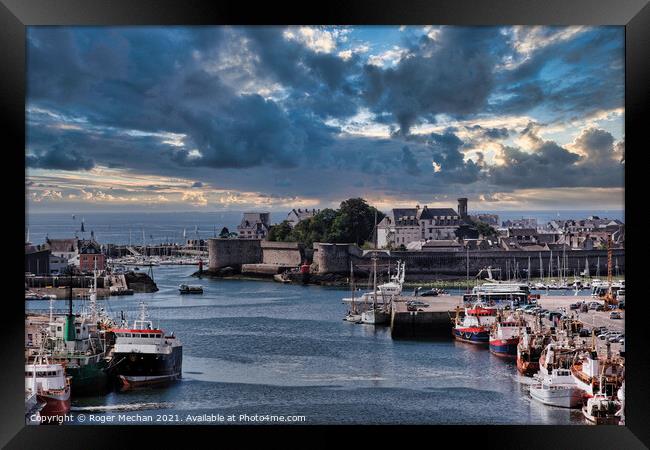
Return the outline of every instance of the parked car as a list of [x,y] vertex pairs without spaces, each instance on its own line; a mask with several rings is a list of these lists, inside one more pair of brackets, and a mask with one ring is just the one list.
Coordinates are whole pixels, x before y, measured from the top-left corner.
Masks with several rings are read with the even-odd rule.
[[620,313],[616,311],[611,311],[609,317],[611,319],[621,319],[622,317]]
[[589,329],[583,328],[579,331],[579,336],[582,337],[587,337],[591,336],[591,332]]
[[615,335],[611,335],[607,340],[611,343],[615,343],[619,342],[619,341],[622,336],[621,334],[613,334]]
[[419,296],[425,296],[423,297],[430,296],[437,296],[439,295],[437,290],[431,289],[429,290],[423,291],[419,293]]
[[427,307],[430,305],[428,304],[420,301],[416,301],[415,300],[411,301],[408,301],[406,302],[407,306],[416,307]]
[[618,306],[619,309],[624,310],[625,308],[625,301],[619,301]]

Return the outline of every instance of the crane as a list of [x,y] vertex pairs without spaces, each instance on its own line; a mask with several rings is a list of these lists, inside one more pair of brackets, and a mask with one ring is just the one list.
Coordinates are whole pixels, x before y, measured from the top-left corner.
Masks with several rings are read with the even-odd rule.
[[613,284],[612,275],[612,257],[613,253],[612,248],[612,241],[611,234],[608,234],[607,245],[607,269],[608,291],[605,296],[604,300],[606,305],[617,305],[618,302],[612,291],[612,282]]

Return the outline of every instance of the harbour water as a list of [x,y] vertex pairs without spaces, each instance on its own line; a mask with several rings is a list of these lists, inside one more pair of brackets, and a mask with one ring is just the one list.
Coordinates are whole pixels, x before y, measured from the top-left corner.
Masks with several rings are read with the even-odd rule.
[[[155,325],[175,334],[183,343],[183,380],[169,387],[111,393],[106,396],[72,400],[72,423],[87,424],[90,416],[108,423],[125,423],[125,416],[137,421],[145,417],[165,419],[170,422],[187,423],[188,416],[249,415],[305,416],[305,424],[399,423],[406,424],[585,424],[581,411],[548,407],[531,400],[527,392],[527,380],[519,377],[513,362],[505,361],[480,348],[448,339],[425,341],[391,340],[389,328],[353,324],[342,321],[345,308],[341,303],[345,290],[315,286],[286,285],[264,281],[195,279],[190,276],[195,267],[161,266],[154,273],[159,292],[99,300],[102,307],[116,315],[123,310],[129,319],[135,317],[140,299],[145,300]],[[177,291],[180,283],[203,284],[204,295],[183,296]],[[26,309],[48,309],[47,301],[26,301]],[[56,300],[55,309],[65,308],[65,300]],[[227,423],[209,419],[209,423]]]

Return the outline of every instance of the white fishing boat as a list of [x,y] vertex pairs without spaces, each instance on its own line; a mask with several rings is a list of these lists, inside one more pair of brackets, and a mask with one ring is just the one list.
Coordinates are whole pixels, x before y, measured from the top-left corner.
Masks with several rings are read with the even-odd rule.
[[570,370],[563,368],[553,368],[550,374],[540,370],[538,376],[540,383],[530,386],[530,392],[531,397],[538,401],[547,405],[566,408],[577,408],[581,406],[583,399],[582,392],[576,385],[572,377]]
[[621,418],[617,413],[621,408],[621,402],[611,397],[604,394],[597,394],[588,399],[586,404],[582,409],[584,417],[590,422],[598,425],[605,424],[618,424]]
[[605,393],[612,396],[617,389],[621,386],[624,378],[624,365],[622,360],[613,357],[610,353],[605,357],[598,357],[596,351],[592,350],[578,358],[571,368],[572,375],[577,386],[584,391],[586,396],[593,396],[598,393],[602,393],[601,389],[604,389]]

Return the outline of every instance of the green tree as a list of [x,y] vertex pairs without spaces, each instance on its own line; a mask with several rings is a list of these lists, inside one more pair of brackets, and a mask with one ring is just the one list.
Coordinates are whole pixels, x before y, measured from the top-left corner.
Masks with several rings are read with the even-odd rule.
[[385,216],[382,212],[371,206],[362,198],[353,198],[342,202],[332,225],[330,238],[331,242],[349,242],[361,245],[366,241],[373,239],[374,234],[375,216],[378,224]]
[[497,236],[497,232],[493,227],[486,223],[479,221],[473,221],[474,225],[480,234],[484,237],[495,237]]
[[227,227],[223,227],[221,231],[220,230],[219,238],[228,238],[230,235],[229,229]]
[[288,221],[285,220],[279,224],[273,225],[270,229],[268,235],[268,241],[288,241],[292,240],[291,238],[292,228]]
[[337,215],[335,210],[327,208],[310,218],[300,221],[293,229],[291,233],[290,240],[303,243],[306,247],[311,247],[314,242],[329,242],[332,225]]

